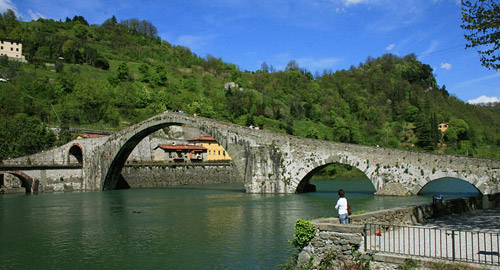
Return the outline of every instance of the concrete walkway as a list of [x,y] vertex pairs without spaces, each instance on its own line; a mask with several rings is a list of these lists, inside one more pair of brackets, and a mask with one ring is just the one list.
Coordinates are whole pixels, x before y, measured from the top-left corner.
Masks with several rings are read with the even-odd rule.
[[379,252],[432,258],[477,263],[490,265],[496,268],[500,265],[500,208],[485,210],[479,210],[463,214],[450,216],[434,220],[426,223],[413,226],[375,226],[370,228],[370,232],[367,238],[367,248],[371,250]]
[[441,218],[422,224],[421,225],[426,227],[451,230],[472,231],[477,231],[489,233],[500,233],[500,207],[486,210],[477,210],[472,212],[449,216]]

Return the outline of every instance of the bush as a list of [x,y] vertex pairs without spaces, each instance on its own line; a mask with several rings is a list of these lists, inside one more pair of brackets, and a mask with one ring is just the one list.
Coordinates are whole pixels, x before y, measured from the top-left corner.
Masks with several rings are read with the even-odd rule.
[[299,251],[307,245],[311,239],[313,239],[316,233],[316,229],[314,225],[309,222],[311,221],[300,219],[299,218],[294,226],[295,230],[294,239],[294,245]]

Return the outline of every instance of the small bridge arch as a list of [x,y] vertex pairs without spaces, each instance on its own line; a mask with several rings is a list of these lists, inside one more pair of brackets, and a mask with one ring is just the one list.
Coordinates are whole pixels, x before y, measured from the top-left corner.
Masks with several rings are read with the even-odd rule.
[[336,161],[333,161],[329,160],[331,161],[326,161],[325,164],[318,166],[308,172],[307,172],[298,185],[296,190],[295,193],[299,193],[313,191],[316,189],[309,184],[309,183],[314,175],[323,169],[331,165],[340,164],[340,165],[349,166],[362,172],[374,186],[375,184],[368,176],[365,171],[362,171],[367,168],[359,166],[360,165],[352,162],[350,163],[344,163]]
[[4,172],[0,172],[2,183],[0,183],[0,187],[6,184],[3,182],[6,175],[12,175],[16,177],[21,183],[21,187],[25,188],[26,192],[26,193],[30,193],[34,191],[38,191],[38,188],[35,182],[30,176],[25,173],[21,171],[8,171]]
[[84,152],[83,147],[79,144],[75,143],[69,148],[68,153],[67,160],[68,164],[83,164],[83,158]]
[[[435,178],[428,182],[419,190],[418,194],[431,194],[429,193],[438,194],[442,194],[451,193],[456,194],[483,195],[482,191],[473,184],[463,179],[452,177],[442,177],[438,178]],[[446,187],[451,186],[454,188],[450,190]],[[430,188],[433,191],[429,191]]]

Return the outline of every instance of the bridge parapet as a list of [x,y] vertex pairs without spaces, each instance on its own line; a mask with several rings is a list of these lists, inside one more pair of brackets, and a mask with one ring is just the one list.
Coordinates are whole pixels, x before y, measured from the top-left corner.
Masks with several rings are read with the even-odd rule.
[[70,149],[75,146],[79,147],[82,152],[82,156],[86,151],[91,152],[96,148],[100,147],[107,139],[106,137],[101,137],[99,138],[94,138],[75,140],[61,146],[45,151],[31,155],[15,158],[4,160],[3,159],[2,164],[7,165],[35,165],[40,166],[63,165],[78,163],[78,161],[74,161],[74,157],[71,156]]

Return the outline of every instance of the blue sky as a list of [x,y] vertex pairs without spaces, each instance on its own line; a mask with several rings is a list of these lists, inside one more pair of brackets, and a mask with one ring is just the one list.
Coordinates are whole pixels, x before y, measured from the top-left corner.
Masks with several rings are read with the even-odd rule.
[[186,46],[203,58],[209,54],[236,65],[242,70],[258,70],[263,62],[281,71],[290,60],[296,60],[301,68],[305,68],[313,73],[328,70],[348,69],[352,65],[356,66],[366,60],[368,56],[377,57],[387,53],[403,56],[412,53],[416,54],[419,60],[432,67],[439,86],[445,85],[449,92],[465,102],[483,96],[493,101],[500,99],[500,72],[487,69],[480,65],[478,53],[473,49],[465,49],[464,31],[460,28],[461,20],[460,3],[456,0],[267,0],[124,0],[120,1],[112,0],[0,0],[0,10],[13,9],[21,20],[28,21],[44,18],[57,20],[76,15],[84,16],[90,24],[100,24],[115,14],[118,20],[136,18],[152,22],[157,28],[161,38],[173,44]]

